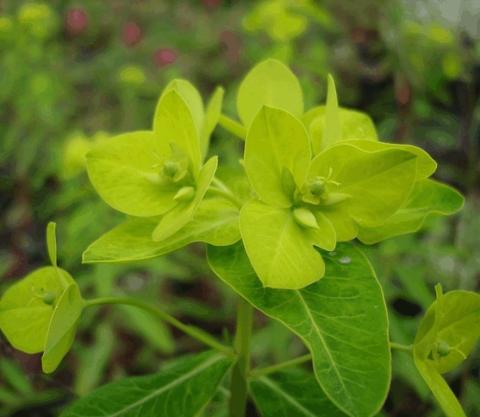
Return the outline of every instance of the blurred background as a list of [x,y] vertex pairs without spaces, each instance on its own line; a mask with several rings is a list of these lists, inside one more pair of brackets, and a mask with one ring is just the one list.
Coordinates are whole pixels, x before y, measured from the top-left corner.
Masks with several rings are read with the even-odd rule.
[[[125,130],[148,129],[160,91],[174,76],[190,79],[207,98],[217,84],[226,87],[225,114],[235,115],[235,94],[240,80],[253,63],[270,56],[287,62],[301,79],[308,108],[324,102],[327,72],[335,76],[341,105],[360,109],[372,115],[382,140],[420,145],[440,163],[436,177],[460,189],[468,199],[463,212],[449,219],[431,218],[419,234],[396,238],[367,249],[389,302],[392,340],[410,345],[420,317],[433,299],[433,285],[440,281],[446,290],[457,289],[480,290],[480,3],[475,0],[327,0],[323,1],[295,0],[231,1],[225,0],[92,0],[31,2],[2,0],[0,8],[0,291],[47,260],[43,234],[48,220],[57,221],[60,264],[75,277],[88,296],[128,293],[155,302],[178,317],[227,338],[232,334],[235,297],[209,273],[202,245],[194,245],[170,255],[136,264],[120,265],[81,265],[81,252],[94,240],[118,222],[121,216],[105,205],[92,190],[85,173],[84,155],[93,144]],[[194,342],[133,309],[88,310],[73,350],[53,377],[40,372],[39,358],[18,353],[0,338],[0,417],[54,417],[71,400],[106,382],[123,376],[152,372],[176,355],[201,348]],[[441,416],[407,354],[395,352],[392,388],[381,416]],[[253,341],[254,359],[257,364],[268,364],[304,353],[301,343],[284,328],[260,315],[256,316],[256,334]],[[469,416],[480,416],[479,350],[448,378]],[[218,127],[213,138],[212,153],[219,153],[224,164],[236,163],[241,154],[240,142]],[[222,417],[224,397],[220,393],[204,416]]]

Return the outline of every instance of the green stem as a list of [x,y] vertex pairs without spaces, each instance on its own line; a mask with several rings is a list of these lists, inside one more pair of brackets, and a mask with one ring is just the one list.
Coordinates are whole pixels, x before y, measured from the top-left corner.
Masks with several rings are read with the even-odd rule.
[[235,195],[229,187],[224,184],[221,180],[215,177],[212,181],[213,186],[210,187],[209,190],[210,191],[227,199],[235,204],[238,208],[242,208],[242,203]]
[[246,411],[248,392],[247,378],[250,370],[250,346],[253,318],[253,307],[241,298],[237,308],[237,317],[235,341],[235,349],[238,356],[232,372],[230,389],[231,395],[229,407],[230,412],[229,417],[245,417]]
[[155,316],[161,320],[169,324],[195,339],[214,349],[219,351],[227,355],[233,355],[234,353],[231,348],[219,342],[209,334],[194,326],[184,324],[169,314],[146,302],[130,297],[102,297],[100,298],[92,299],[86,301],[86,307],[90,306],[112,304],[130,305],[141,309]]
[[219,120],[219,124],[225,129],[234,135],[242,140],[245,140],[246,136],[246,129],[238,122],[234,120],[223,114],[221,114]]
[[411,353],[413,350],[413,346],[411,345],[405,345],[398,343],[394,342],[390,342],[390,345],[391,349],[394,349],[402,351]]
[[311,360],[312,358],[311,354],[305,354],[305,355],[283,362],[271,366],[260,368],[254,369],[250,374],[251,378],[256,378],[270,374],[286,368],[302,364]]

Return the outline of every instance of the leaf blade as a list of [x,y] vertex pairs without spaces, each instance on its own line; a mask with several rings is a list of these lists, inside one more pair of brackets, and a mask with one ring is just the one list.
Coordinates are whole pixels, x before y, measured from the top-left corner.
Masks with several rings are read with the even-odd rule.
[[[104,386],[78,401],[62,413],[61,417],[132,417],[140,415],[144,417],[156,417],[160,415],[180,415],[184,417],[195,417],[200,410],[206,405],[215,392],[221,380],[231,365],[232,360],[216,353],[206,352],[177,360],[157,375],[128,378]],[[105,401],[107,397],[109,401]]]
[[283,371],[270,376],[265,376],[251,381],[250,386],[255,402],[263,417],[343,417],[347,415],[335,407],[318,385],[314,376],[307,372],[296,369],[287,372]]
[[[388,320],[382,290],[368,261],[359,250],[347,245],[339,245],[334,256],[326,257],[327,269],[326,275],[319,281],[301,290],[279,290],[263,288],[249,262],[240,243],[233,246],[221,248],[208,246],[208,259],[212,270],[230,287],[268,316],[282,323],[301,338],[312,354],[316,377],[323,390],[336,406],[351,416],[369,417],[379,410],[387,395],[391,374],[391,360],[388,337]],[[335,361],[336,370],[330,359]],[[345,369],[340,366],[346,366],[352,369]],[[344,263],[348,257],[349,264]],[[307,314],[305,308],[311,309]]]
[[286,65],[277,60],[269,59],[258,64],[246,75],[239,88],[237,96],[237,111],[244,125],[248,128],[260,109],[265,105],[283,109],[291,113],[295,116],[300,117],[303,112],[303,96],[301,88],[297,78]]

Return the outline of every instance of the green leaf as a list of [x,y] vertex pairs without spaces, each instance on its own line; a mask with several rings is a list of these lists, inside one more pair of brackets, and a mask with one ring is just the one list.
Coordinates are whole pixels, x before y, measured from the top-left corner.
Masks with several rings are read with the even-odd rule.
[[51,373],[57,368],[63,358],[70,349],[75,335],[76,325],[79,319],[85,304],[81,296],[77,283],[71,283],[65,290],[59,298],[55,305],[50,321],[42,359],[42,368],[45,373]]
[[437,291],[437,299],[427,311],[419,326],[413,348],[415,365],[437,400],[443,410],[448,417],[466,417],[460,404],[446,382],[440,374],[453,370],[463,362],[472,351],[480,335],[480,294],[466,291],[451,291],[443,296],[440,286]]
[[264,287],[297,289],[302,288],[320,279],[324,273],[324,263],[321,255],[313,246],[312,232],[298,225],[290,209],[272,207],[255,200],[251,200],[242,207],[240,215],[240,230],[247,254]]
[[[110,321],[103,321],[98,324],[94,331],[94,341],[77,352],[77,366],[75,374],[74,386],[73,390],[77,395],[82,396],[87,394],[97,387],[104,376],[115,350],[117,346],[118,340]],[[125,324],[130,324],[130,320],[125,320]],[[129,309],[130,312],[135,309]]]
[[234,204],[227,200],[218,198],[208,198],[201,202],[194,216],[193,220],[164,242],[156,242],[152,240],[152,234],[159,221],[154,218],[130,218],[102,236],[88,247],[83,254],[83,263],[110,262],[122,262],[147,259],[163,255],[194,242],[205,242],[217,246],[231,245],[240,239],[239,224],[239,210]]
[[152,239],[157,242],[167,239],[183,228],[185,225],[193,219],[195,212],[203,199],[213,179],[218,163],[218,157],[214,156],[209,159],[202,168],[199,174],[194,195],[192,201],[181,202],[162,217],[152,234]]
[[210,137],[218,123],[221,114],[224,94],[224,89],[221,87],[217,87],[211,97],[207,105],[206,113],[201,136],[201,141],[202,155],[205,156],[208,152]]
[[131,331],[144,338],[146,342],[156,349],[160,353],[171,355],[175,350],[175,341],[168,326],[151,314],[140,309],[132,308],[129,306],[121,306],[124,320],[122,320],[122,324],[126,326]]
[[247,135],[245,147],[245,168],[251,184],[261,199],[267,203],[281,207],[289,207],[292,203],[292,196],[288,194],[291,190],[285,184],[284,172],[290,173],[298,187],[302,186],[305,181],[311,157],[308,135],[300,121],[284,110],[263,107],[256,116]]
[[[472,292],[458,290],[449,292],[444,295],[440,295],[436,301],[431,305],[421,322],[415,339],[414,352],[418,360],[424,361],[441,373],[448,372],[460,365],[472,351],[480,335],[480,294]],[[440,350],[444,346],[448,347],[444,351]]]
[[341,140],[341,126],[338,102],[337,94],[333,77],[329,73],[328,78],[327,96],[325,112],[325,127],[323,131],[322,148],[326,148],[336,143]]
[[334,405],[318,385],[314,376],[306,371],[295,369],[296,370],[283,371],[270,376],[264,376],[257,379],[253,379],[250,383],[250,388],[256,405],[263,417],[343,417],[347,416]]
[[427,217],[434,215],[450,215],[456,213],[463,207],[464,199],[460,193],[447,185],[428,179],[424,179],[416,182],[410,195],[402,207],[390,217],[383,224],[373,228],[360,228],[358,236],[363,243],[370,244],[384,240],[391,237],[418,231],[423,225]]
[[422,149],[416,146],[403,144],[396,144],[367,140],[356,140],[354,141],[348,141],[348,143],[365,151],[373,152],[390,149],[394,149],[406,151],[416,156],[417,163],[416,172],[416,179],[418,180],[427,178],[433,174],[436,170],[437,164],[429,154]]
[[340,127],[340,134],[337,140],[333,142],[325,142],[324,137],[326,129],[326,106],[319,106],[310,110],[304,115],[302,119],[311,136],[312,143],[314,154],[317,154],[323,150],[329,145],[332,145],[341,141],[361,140],[372,141],[377,141],[378,138],[374,123],[369,116],[365,113],[350,109],[338,107],[338,116]]
[[280,290],[264,288],[251,266],[241,243],[223,248],[208,246],[208,257],[211,268],[229,286],[266,315],[281,322],[301,338],[312,354],[314,369],[318,381],[326,395],[339,408],[351,416],[365,417],[374,415],[381,407],[388,392],[391,374],[391,363],[389,346],[387,313],[382,291],[369,262],[359,250],[349,245],[339,245],[335,253],[326,257],[326,274],[321,280],[301,290]]
[[37,269],[18,282],[12,285],[3,295],[0,302],[0,328],[12,346],[19,350],[30,354],[43,352],[50,324],[54,311],[55,304],[65,291],[74,281],[68,272],[60,268],[50,266]]
[[48,222],[46,233],[47,249],[50,261],[53,266],[57,266],[57,254],[56,231],[56,223],[54,222]]
[[167,144],[172,143],[188,156],[193,168],[193,172],[196,177],[200,169],[202,160],[199,134],[199,130],[196,126],[190,109],[188,104],[176,90],[170,90],[161,97],[155,111],[153,129],[158,141]]
[[[350,144],[338,144],[323,151],[313,159],[310,169],[309,178],[321,177],[326,179],[328,186],[327,195],[346,195],[347,199],[339,204],[358,224],[372,226],[379,224],[398,210],[406,200],[412,187],[415,176],[416,157],[410,153],[399,149],[389,149],[373,152],[366,152]],[[328,217],[328,210],[324,212]]]
[[246,76],[240,85],[237,97],[237,110],[240,118],[245,126],[248,128],[257,114],[263,106],[268,106],[282,109],[289,112],[296,117],[300,117],[303,113],[303,96],[300,85],[296,77],[289,68],[279,61],[271,58],[256,65]]
[[160,103],[163,97],[168,93],[173,90],[177,92],[188,106],[196,128],[198,133],[200,134],[203,128],[205,116],[203,102],[201,96],[196,88],[189,81],[182,79],[174,79],[167,84],[157,105],[157,108],[160,107]]
[[348,209],[346,208],[348,201],[347,203],[328,206],[322,207],[321,213],[325,216],[332,225],[335,232],[335,238],[337,242],[346,242],[352,240],[357,236],[359,228],[357,224],[349,214]]
[[466,416],[458,400],[446,382],[437,370],[423,361],[415,359],[416,366],[419,372],[429,387],[447,417],[466,417]]
[[140,131],[120,135],[97,145],[87,154],[87,168],[90,179],[98,194],[111,206],[117,210],[133,216],[147,217],[163,214],[172,208],[176,203],[173,199],[178,190],[178,186],[161,180],[161,163],[169,158],[172,152],[167,140],[163,141],[151,132]]
[[103,386],[75,403],[60,415],[63,417],[132,417],[139,416],[146,417],[171,416],[196,417],[214,395],[222,379],[232,363],[232,359],[216,353],[206,352],[176,360],[157,374],[146,376],[128,378]]
[[12,359],[5,357],[0,358],[0,373],[2,376],[2,381],[7,385],[11,386],[15,391],[24,396],[31,395],[34,390],[33,385],[32,386],[33,381],[30,381],[29,377],[24,371],[22,367],[12,357]]

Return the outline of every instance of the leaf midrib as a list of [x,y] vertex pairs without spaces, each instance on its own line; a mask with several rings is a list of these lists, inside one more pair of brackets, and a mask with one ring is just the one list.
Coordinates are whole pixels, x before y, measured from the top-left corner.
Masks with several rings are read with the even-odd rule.
[[190,378],[201,372],[210,366],[224,358],[222,355],[217,354],[208,360],[202,363],[193,369],[189,372],[184,374],[178,378],[165,385],[139,400],[119,410],[113,414],[106,415],[101,417],[117,417],[130,410],[149,401],[151,399],[161,394],[166,391],[179,385]]
[[[295,290],[296,295],[299,297],[300,301],[308,316],[316,333],[317,333],[321,343],[336,374],[341,384],[346,395],[347,400],[351,410],[354,406],[353,403],[343,379],[337,367],[333,357],[330,351],[322,333],[310,311],[309,307],[299,290]],[[312,355],[314,355],[314,351],[312,348]],[[337,406],[341,407],[340,405]]]
[[307,417],[318,417],[314,414],[307,409],[294,398],[291,396],[280,387],[276,384],[270,379],[266,377],[259,378],[259,380],[266,385],[276,392],[283,396],[286,400],[300,411]]

